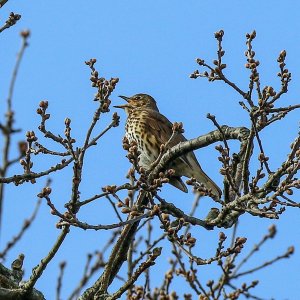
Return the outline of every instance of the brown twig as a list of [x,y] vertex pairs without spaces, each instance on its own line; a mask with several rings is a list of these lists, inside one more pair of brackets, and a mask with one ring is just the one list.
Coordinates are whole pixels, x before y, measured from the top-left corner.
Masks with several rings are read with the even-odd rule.
[[[9,28],[17,23],[17,21],[21,19],[21,15],[13,13],[14,12],[11,12],[8,18],[5,22],[5,24],[1,27],[0,28],[0,33],[4,31],[4,30]],[[0,2],[0,8],[5,4],[1,5],[1,4]]]
[[[2,132],[4,136],[4,144],[2,161],[2,165],[0,169],[0,177],[5,177],[7,173],[8,168],[11,164],[9,158],[11,143],[11,135],[19,130],[13,129],[14,123],[14,113],[12,109],[12,104],[13,94],[18,73],[21,61],[24,55],[25,50],[28,45],[27,41],[30,35],[30,31],[21,31],[22,42],[21,47],[18,53],[15,65],[13,69],[12,75],[9,87],[9,91],[7,99],[7,110],[5,115],[6,119],[5,125],[2,125]],[[0,226],[1,228],[2,213],[2,209],[4,198],[3,200],[4,194],[4,187],[3,182],[0,181]],[[2,3],[2,7],[3,6],[6,2]]]
[[62,282],[64,274],[64,270],[66,266],[66,262],[64,261],[62,262],[61,262],[59,266],[60,270],[60,271],[57,282],[56,293],[56,300],[61,300],[61,294]]
[[114,300],[120,298],[120,297],[139,277],[139,276],[149,268],[155,264],[155,260],[160,256],[162,248],[154,248],[151,254],[147,260],[139,266],[137,270],[133,273],[131,278],[129,278],[127,282],[121,287],[120,287],[118,291],[113,294],[109,297],[108,296],[107,300]]
[[243,272],[238,273],[231,278],[237,279],[239,277],[249,274],[253,273],[266,267],[280,260],[288,258],[294,253],[294,247],[290,246],[285,253],[274,258],[270,260],[265,262],[259,266],[256,267]]

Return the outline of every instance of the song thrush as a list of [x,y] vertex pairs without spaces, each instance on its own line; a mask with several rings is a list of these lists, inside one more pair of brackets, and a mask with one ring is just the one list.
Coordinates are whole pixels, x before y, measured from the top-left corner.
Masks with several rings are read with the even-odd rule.
[[[125,129],[125,135],[129,142],[136,141],[139,153],[139,166],[147,170],[156,159],[160,152],[160,146],[168,142],[172,134],[172,124],[164,115],[160,114],[155,101],[152,97],[146,94],[137,94],[131,97],[121,96],[127,103],[123,105],[116,106],[114,107],[124,109],[127,115],[127,119]],[[175,170],[174,176],[170,178],[169,183],[182,191],[187,192],[187,188],[183,182],[181,176],[192,178],[196,178],[197,182],[201,183],[217,197],[221,197],[221,191],[217,185],[205,174],[197,160],[195,155],[192,151],[174,160],[169,167]],[[186,139],[181,133],[177,133],[169,142],[169,148],[170,148],[181,142],[186,141]]]

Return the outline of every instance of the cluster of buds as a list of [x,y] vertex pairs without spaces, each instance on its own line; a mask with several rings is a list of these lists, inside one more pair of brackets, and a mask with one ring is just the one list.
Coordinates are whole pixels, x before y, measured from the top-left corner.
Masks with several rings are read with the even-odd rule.
[[165,274],[165,280],[170,283],[174,277],[173,272],[174,272],[173,269],[168,270]]
[[250,285],[248,285],[245,283],[242,284],[241,288],[238,289],[232,292],[227,295],[227,299],[230,299],[235,300],[239,299],[241,295],[245,295],[250,293],[248,292],[250,289],[255,287],[259,282],[258,280],[254,280],[256,281],[252,281]]
[[[33,163],[31,160],[31,156],[32,144],[37,141],[37,137],[35,135],[34,131],[27,131],[26,134],[27,144],[25,141],[18,145],[22,155],[25,155],[24,159],[21,159],[20,162],[26,174],[30,174],[31,172],[31,168],[33,167]],[[30,180],[32,184],[36,182],[34,178]]]
[[50,187],[44,187],[41,192],[37,195],[38,198],[42,198],[47,197],[51,194],[52,190]]
[[[216,74],[220,74],[223,70],[224,69],[228,66],[227,65],[223,63],[221,63],[221,65],[219,60],[213,60],[213,64],[216,66],[214,70],[215,71],[211,73],[209,77],[209,80],[210,81],[214,80],[212,79],[210,79],[210,77],[214,77],[216,80],[215,76],[215,72]],[[225,51],[219,51],[222,53]]]
[[116,192],[116,190],[117,186],[115,185],[108,185],[102,188],[103,193],[104,192],[107,192],[113,194],[117,193]]
[[288,69],[285,68],[286,64],[285,65],[286,51],[284,50],[282,51],[281,51],[277,60],[277,61],[279,64],[280,71],[277,75],[280,77],[283,91],[285,92],[287,91],[288,83],[291,79],[291,74]]
[[[209,78],[209,75],[207,71],[205,71],[202,73],[199,72],[199,70],[196,70],[191,74],[189,76],[191,79],[195,79],[199,77],[205,77]],[[199,58],[197,58],[195,62],[201,66],[206,66],[205,61]]]
[[160,214],[161,213],[160,206],[155,204],[155,206],[154,204],[150,212],[150,217],[152,217],[156,215],[156,216]]
[[159,175],[159,177],[153,180],[152,185],[151,184],[150,189],[154,190],[158,190],[156,189],[161,188],[163,184],[168,183],[169,183],[169,178],[167,177],[169,177],[167,173],[165,174],[164,172],[160,172]]
[[199,77],[200,75],[201,77],[199,70],[195,70],[194,72],[189,75],[189,76],[191,79],[195,79]]
[[[222,40],[224,35],[224,31],[222,30],[221,30],[217,32],[216,31],[214,35],[218,42],[218,52],[217,50],[218,59],[213,61],[213,64],[216,66],[213,71],[211,75],[208,79],[211,81],[220,77],[217,77],[222,74],[224,68],[225,69],[227,67],[226,64],[222,63],[222,57],[224,56],[225,52],[222,47]],[[216,76],[215,77],[215,72],[218,75]]]
[[[246,52],[245,50],[245,55],[247,58],[247,64],[246,62],[245,67],[254,71],[255,73],[255,70],[259,65],[260,64],[259,61],[254,59],[255,53],[255,51],[251,50],[247,50]],[[255,81],[259,80],[257,79],[258,80],[253,80]]]
[[253,32],[249,34],[248,32],[246,35],[246,39],[247,39],[246,43],[248,47],[249,48],[245,51],[245,55],[247,58],[247,62],[245,65],[246,68],[251,70],[251,74],[250,77],[251,81],[255,82],[259,82],[259,74],[257,71],[257,67],[259,66],[260,62],[257,60],[255,60],[255,51],[252,50],[252,42],[255,38],[256,37],[256,33],[254,30]]
[[73,215],[68,211],[67,211],[63,213],[63,216],[65,220],[70,220],[75,217],[73,216],[75,215]]
[[26,134],[27,142],[30,143],[37,141],[37,137],[35,135],[34,131],[27,131]]
[[[179,298],[179,297],[175,291],[172,291],[168,293],[167,291],[161,288],[155,288],[153,293],[152,297],[148,298],[151,299],[168,300],[178,300]],[[145,299],[144,296],[143,299]]]
[[220,173],[223,175],[225,175],[232,171],[232,169],[230,165],[230,159],[228,151],[228,149],[223,147],[222,145],[218,145],[214,148],[222,155],[218,157],[218,159],[223,165],[221,169],[220,168]]
[[213,193],[212,195],[212,191],[211,189],[207,189],[203,184],[196,182],[195,186],[194,184],[195,191],[197,191],[202,198],[202,196],[206,196],[213,197],[214,195]]
[[162,223],[160,227],[166,231],[167,231],[169,238],[174,235],[174,229],[172,228],[169,214],[165,213],[161,213],[160,216],[161,221]]
[[214,33],[214,37],[219,41],[222,41],[224,35],[224,31],[223,30],[219,30],[221,31],[218,31]]
[[[137,168],[138,164],[138,159],[140,152],[138,151],[138,147],[136,142],[134,141],[133,140],[130,144],[126,137],[124,137],[122,143],[123,141],[123,149],[129,152],[128,153],[126,156],[131,163]],[[141,169],[140,171],[142,171]]]
[[[209,74],[207,71],[205,71],[202,73],[199,72],[199,70],[195,70],[189,77],[193,79],[195,79],[199,77],[203,77],[208,78],[208,81],[213,81],[220,78],[218,76],[216,73],[215,69],[209,68],[210,72]],[[196,62],[199,66],[209,67],[208,66],[203,59],[198,58],[197,57]],[[216,67],[218,68],[219,71],[220,69],[220,67]],[[224,65],[224,69],[226,66],[227,65]]]
[[97,60],[93,58],[88,61],[84,62],[91,68],[91,75],[90,79],[92,86],[93,87],[97,88],[97,92],[95,96],[95,101],[100,101],[101,105],[101,112],[108,112],[110,111],[109,107],[111,103],[112,102],[108,99],[111,94],[119,81],[119,78],[112,78],[108,80],[103,77],[99,77],[99,73],[98,72],[95,68],[94,66]]
[[185,235],[181,235],[178,240],[181,245],[185,245],[191,248],[192,247],[194,247],[196,242],[196,238],[192,237],[191,233],[190,232]]
[[217,258],[221,257],[221,253],[224,248],[224,242],[226,241],[227,237],[223,232],[220,232],[219,235],[218,248],[217,246],[216,252],[216,256]]
[[[179,269],[176,269],[176,275],[180,275],[184,276],[187,280],[187,281],[191,283],[195,281],[196,277],[197,270],[196,269],[192,269],[187,271],[181,268],[177,268]],[[187,294],[185,298],[184,296],[184,299],[192,299],[191,295]]]
[[66,137],[66,139],[63,139],[63,142],[68,145],[74,144],[77,141],[73,138],[71,138],[71,129],[70,125],[71,123],[71,119],[69,118],[65,118],[65,122],[64,120],[65,125],[65,129],[64,133]]
[[8,27],[10,27],[16,24],[18,20],[22,19],[21,18],[21,15],[13,13],[14,12],[11,12],[8,19],[5,23],[6,23]]
[[[22,159],[21,158],[20,163],[24,169],[24,170],[26,173],[30,173],[30,170],[33,166],[33,162],[31,161],[28,162],[26,159]],[[36,181],[32,182],[32,183],[36,183],[34,182]]]
[[94,71],[95,70],[94,65],[95,64],[97,60],[94,58],[90,59],[89,61],[85,61],[85,64],[89,66],[92,71]]
[[245,243],[246,243],[247,239],[248,238],[242,237],[237,237],[235,241],[234,245],[232,249],[232,252],[237,254],[240,253],[243,248]]
[[[235,240],[234,245],[229,248],[223,251],[221,250],[224,248],[223,244],[226,239],[226,237],[224,233],[220,233],[218,246],[215,257],[212,259],[217,261],[218,265],[220,265],[222,268],[227,270],[229,276],[235,266],[233,262],[235,260],[225,260],[225,266],[223,261],[222,258],[227,257],[234,255],[233,257],[234,259],[236,255],[240,253],[245,244],[247,240],[246,238],[242,237],[237,237]],[[207,286],[209,287],[213,285],[215,283],[211,280],[207,282]]]
[[146,170],[142,167],[138,167],[137,165],[138,174],[139,172],[140,176],[138,180],[137,181],[137,186],[140,187],[145,190],[149,190],[149,187],[147,183],[147,175]]
[[164,172],[160,172],[159,174],[159,178],[154,180],[154,184],[158,184],[160,188],[163,185],[161,184],[169,183],[171,176],[172,178],[175,174],[175,170],[173,169],[169,169]]
[[113,127],[115,127],[119,126],[120,120],[120,116],[115,112],[114,112],[112,117],[113,123]]
[[127,196],[127,199],[126,197],[123,203],[123,201],[119,199],[118,204],[117,202],[117,207],[122,208],[121,211],[124,214],[129,214],[133,217],[136,217],[141,215],[141,213],[136,206],[131,206],[130,204],[130,200]]
[[188,178],[190,179],[186,180],[186,184],[189,185],[193,186],[197,183],[196,179],[192,177],[193,178]]
[[[126,178],[132,180],[130,181],[136,182],[137,180],[135,175],[135,171],[136,171],[134,167],[133,167],[129,168],[129,169],[126,175]],[[132,193],[132,191],[128,190],[129,193]]]
[[143,287],[141,286],[134,285],[131,289],[130,291],[130,295],[128,297],[129,300],[140,300],[144,299],[145,291]]
[[[124,207],[129,208],[130,204],[130,200],[129,198],[125,198],[124,201],[124,202],[120,200],[119,201],[117,204],[117,207],[121,208]],[[124,210],[124,213],[127,213],[131,211],[125,212]]]
[[273,108],[274,106],[274,102],[277,96],[277,94],[273,87],[269,86],[265,86],[267,87],[264,87],[261,94],[261,98],[258,99],[259,111],[258,109],[255,113],[257,117],[257,129],[260,130],[267,125],[268,120],[268,116],[270,112]]
[[165,213],[161,213],[161,218],[163,222],[165,227],[169,227],[170,225],[170,218],[169,214]]
[[184,133],[183,124],[182,122],[174,122],[172,126],[172,131],[178,133]]
[[123,137],[122,144],[124,150],[128,151],[130,147],[130,145],[129,140],[125,137]]
[[160,213],[160,219],[162,223],[160,227],[161,228],[168,234],[168,238],[171,242],[172,241],[175,239],[179,241],[178,232],[181,230],[183,226],[187,225],[187,224],[183,218],[179,218],[171,222],[169,214],[165,213]]
[[196,59],[196,63],[200,66],[204,66],[205,65],[205,61],[203,59],[197,58]]
[[256,37],[256,31],[255,30],[251,33],[247,33],[246,35],[246,39],[249,41],[251,41],[255,39]]
[[209,189],[202,183],[197,182],[197,180],[193,177],[187,180],[186,179],[186,184],[194,187],[194,192],[196,192],[201,196],[199,197],[208,196],[211,198],[214,199],[216,198],[216,195],[211,191],[213,190]]
[[64,122],[65,124],[65,132],[64,132],[66,137],[70,138],[71,129],[70,125],[71,123],[71,119],[67,118],[66,117]]
[[42,121],[39,127],[39,128],[41,131],[45,131],[45,121],[49,119],[51,115],[46,113],[48,106],[48,101],[44,100],[39,102],[39,108],[37,108],[37,114],[41,115]]
[[[272,86],[266,86],[262,91],[262,96],[263,98],[258,101],[259,106],[263,106],[264,103],[268,100],[269,100],[270,97],[274,97],[276,96],[276,92]],[[268,106],[270,109],[274,107],[275,106],[271,103],[269,103]]]
[[[40,100],[39,107],[37,110],[37,114],[44,115],[48,107],[48,101],[46,100],[42,100],[41,102]],[[45,119],[49,119],[50,115],[49,116]]]
[[258,160],[262,163],[267,162],[269,159],[269,157],[265,156],[265,154],[264,153],[260,153],[258,157]]
[[291,186],[295,187],[294,186],[293,184],[289,184],[285,181],[284,181],[282,182],[281,183],[279,187],[278,186],[277,192],[281,193],[285,193],[290,196],[293,195],[293,189],[292,191]]

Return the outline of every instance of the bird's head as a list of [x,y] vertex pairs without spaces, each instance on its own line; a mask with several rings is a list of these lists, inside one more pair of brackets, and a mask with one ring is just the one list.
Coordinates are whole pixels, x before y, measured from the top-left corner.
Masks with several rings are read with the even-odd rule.
[[123,105],[115,106],[113,107],[125,109],[126,112],[128,113],[133,110],[137,108],[141,108],[150,109],[158,111],[158,110],[155,99],[149,95],[145,94],[137,94],[135,95],[130,97],[122,96],[118,96],[120,97],[126,101],[127,103]]

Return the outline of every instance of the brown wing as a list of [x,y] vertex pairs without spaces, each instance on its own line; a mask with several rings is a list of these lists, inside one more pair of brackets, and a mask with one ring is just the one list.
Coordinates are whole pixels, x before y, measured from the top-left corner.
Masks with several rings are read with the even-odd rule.
[[[156,111],[146,109],[147,114],[145,119],[148,132],[151,132],[156,138],[159,144],[166,144],[169,140],[172,134],[172,123],[163,115]],[[201,168],[193,152],[191,152],[186,155],[181,156],[180,159],[191,168],[195,167],[193,163],[189,160],[194,160],[197,167],[201,169]],[[179,133],[173,137],[169,144],[169,148],[171,148],[179,143],[187,140],[183,135]]]
[[[202,169],[193,151],[192,151],[178,158],[186,167],[180,166],[180,176],[195,177],[198,181],[203,183],[209,188],[211,188],[216,195],[221,196],[221,191],[219,188],[209,177]],[[164,144],[168,142],[172,134],[172,123],[164,116],[158,112],[153,110],[146,110],[145,121],[146,121],[145,125],[147,129],[156,139],[159,145]],[[186,138],[181,134],[176,134],[169,144],[169,148],[174,146],[181,142],[186,141]],[[172,183],[172,184],[180,189],[182,189],[175,185],[179,182],[176,182],[176,184]]]
[[[159,144],[165,144],[170,138],[172,134],[172,123],[164,116],[158,112],[157,111],[145,109],[145,122],[146,120],[145,126],[148,127],[148,132],[152,132],[156,137]],[[170,145],[171,147],[179,143],[181,141],[186,139],[184,138],[181,134],[176,137],[178,142],[172,141]]]

